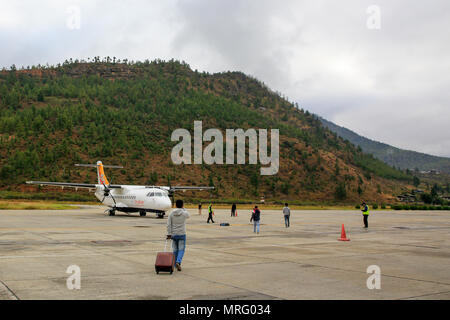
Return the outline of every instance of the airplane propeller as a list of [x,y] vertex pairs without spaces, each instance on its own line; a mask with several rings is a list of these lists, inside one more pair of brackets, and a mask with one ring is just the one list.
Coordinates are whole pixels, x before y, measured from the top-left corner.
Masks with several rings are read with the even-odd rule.
[[169,198],[173,199],[172,200],[172,208],[175,204],[174,193],[174,189],[172,188],[171,183],[170,174],[168,178],[168,183],[169,187],[168,194]]
[[176,204],[175,203],[174,194],[174,190],[170,187],[169,191],[168,192],[169,199],[170,197],[172,200],[172,205]]
[[103,203],[103,201],[104,201],[106,197],[110,195],[116,207],[116,202],[114,198],[110,192],[111,191],[103,182],[104,190],[104,196],[101,202]]

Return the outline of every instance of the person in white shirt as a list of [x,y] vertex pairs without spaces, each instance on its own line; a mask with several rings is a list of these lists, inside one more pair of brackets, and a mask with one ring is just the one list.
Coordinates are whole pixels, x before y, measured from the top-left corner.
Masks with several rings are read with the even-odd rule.
[[290,208],[288,207],[288,203],[285,203],[285,207],[283,208],[283,212],[285,223],[286,228],[290,227]]
[[176,200],[176,209],[172,210],[168,218],[167,225],[167,239],[172,239],[172,247],[176,262],[175,266],[179,272],[181,269],[181,263],[185,252],[186,240],[186,221],[190,216],[188,212],[184,207],[183,200]]

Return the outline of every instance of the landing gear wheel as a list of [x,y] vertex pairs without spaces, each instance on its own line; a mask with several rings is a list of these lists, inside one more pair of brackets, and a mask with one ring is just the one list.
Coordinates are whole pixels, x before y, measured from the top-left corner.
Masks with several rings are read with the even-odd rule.
[[157,216],[157,218],[162,219],[164,217],[164,213],[158,213]]
[[139,212],[141,217],[142,217],[146,216],[146,212],[145,211],[141,211]]
[[115,216],[115,210],[111,210],[113,209],[109,210],[109,216]]

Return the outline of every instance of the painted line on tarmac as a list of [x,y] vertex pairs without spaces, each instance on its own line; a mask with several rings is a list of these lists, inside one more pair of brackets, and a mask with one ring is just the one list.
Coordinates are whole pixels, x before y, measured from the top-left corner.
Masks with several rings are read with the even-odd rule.
[[103,255],[100,253],[89,253],[85,254],[70,254],[54,255],[56,254],[50,255],[33,255],[13,256],[0,256],[0,259],[6,259],[25,258],[44,258],[63,257],[73,257],[92,256],[96,256]]
[[[216,223],[212,224],[188,224],[189,228],[194,227],[202,227],[219,226],[220,228],[220,223]],[[230,225],[226,227],[233,226],[248,226],[252,227],[253,225],[253,223],[246,223],[240,224],[230,223]],[[260,226],[286,226],[283,224],[260,224]],[[224,227],[225,229],[225,226]]]
[[9,299],[10,300],[20,300],[18,296],[2,281],[0,279],[0,293],[3,292],[5,292]]
[[19,228],[1,228],[0,226],[0,231],[30,231],[43,230],[48,231],[57,230],[61,231],[82,230],[99,230],[118,229],[122,229],[134,227],[136,226],[123,225],[121,226],[109,226],[103,227],[105,226],[93,227],[41,227],[23,228],[17,227]]

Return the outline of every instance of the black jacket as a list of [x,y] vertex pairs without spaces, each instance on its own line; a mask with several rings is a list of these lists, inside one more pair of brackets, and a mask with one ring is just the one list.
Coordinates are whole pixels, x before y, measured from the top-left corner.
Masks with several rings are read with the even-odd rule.
[[251,220],[256,221],[260,221],[260,211],[259,209],[255,209],[252,214],[252,216]]

